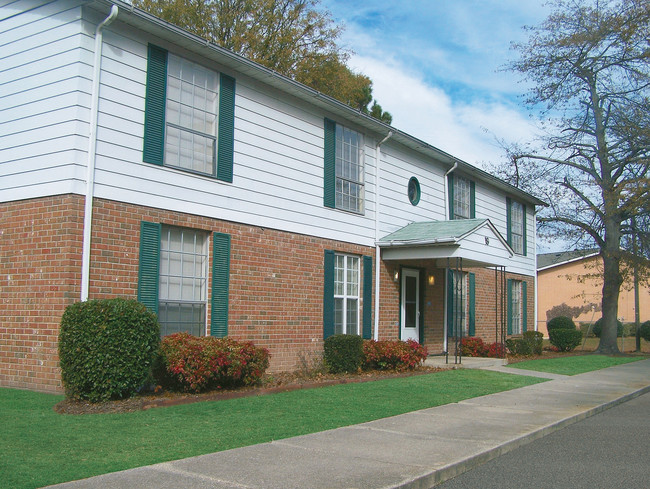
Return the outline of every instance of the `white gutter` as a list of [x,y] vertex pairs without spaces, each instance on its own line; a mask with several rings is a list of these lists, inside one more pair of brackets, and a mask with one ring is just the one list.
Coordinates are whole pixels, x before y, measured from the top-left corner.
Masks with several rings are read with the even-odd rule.
[[95,37],[93,71],[93,83],[91,97],[91,104],[88,153],[87,154],[87,171],[83,235],[82,256],[81,301],[86,301],[89,295],[90,259],[93,203],[94,197],[94,185],[96,154],[99,94],[103,37],[103,29],[115,20],[119,11],[117,5],[112,5],[110,13],[96,28]]
[[380,216],[381,174],[381,145],[394,135],[392,129],[383,140],[379,142],[376,147],[376,167],[375,190],[375,293],[374,316],[374,331],[373,338],[379,340],[379,320],[380,298],[380,267],[381,263],[379,241]]
[[445,221],[450,219],[449,212],[449,204],[447,196],[448,194],[448,175],[454,171],[458,166],[458,161],[455,161],[453,166],[445,173],[444,178],[444,197],[443,195],[444,200],[445,216]]

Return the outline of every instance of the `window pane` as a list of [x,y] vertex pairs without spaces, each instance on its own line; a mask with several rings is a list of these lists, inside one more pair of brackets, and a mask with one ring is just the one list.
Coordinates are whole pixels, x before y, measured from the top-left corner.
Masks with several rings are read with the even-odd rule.
[[335,306],[334,317],[335,334],[358,334],[359,328],[359,302],[360,258],[355,256],[340,255],[338,253],[335,257]]
[[168,226],[163,226],[161,234],[161,255],[159,285],[159,321],[161,325],[161,335],[166,335],[181,331],[189,332],[198,335],[204,333],[207,304],[207,241],[205,233],[199,231]]
[[203,173],[214,174],[216,137],[216,120],[218,87],[216,74],[192,62],[170,54],[168,66],[166,122],[165,164]]
[[358,335],[358,299],[347,299],[347,306],[346,329],[346,333],[351,334]]
[[337,124],[336,127],[336,157],[335,161],[336,181],[336,207],[342,209],[357,212],[362,212],[363,196],[362,192],[363,186],[363,164],[360,151],[362,146],[361,135],[357,132]]

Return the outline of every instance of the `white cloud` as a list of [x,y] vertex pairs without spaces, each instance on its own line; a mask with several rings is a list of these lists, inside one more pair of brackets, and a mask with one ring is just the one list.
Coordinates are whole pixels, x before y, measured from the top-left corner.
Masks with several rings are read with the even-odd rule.
[[353,56],[350,62],[352,67],[368,75],[373,81],[373,94],[383,108],[393,115],[393,126],[463,160],[478,166],[483,162],[497,162],[501,160],[503,152],[497,142],[497,138],[512,142],[531,139],[534,130],[526,117],[508,105],[494,102],[469,104],[454,99],[442,89],[424,82],[421,74],[407,69],[394,60],[381,60],[369,57]]

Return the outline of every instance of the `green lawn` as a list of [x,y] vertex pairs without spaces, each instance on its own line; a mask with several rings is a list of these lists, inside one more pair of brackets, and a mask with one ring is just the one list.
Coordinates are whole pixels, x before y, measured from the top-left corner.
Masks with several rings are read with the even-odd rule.
[[520,362],[508,365],[508,367],[523,369],[566,375],[575,375],[591,371],[645,359],[646,357],[614,357],[602,355],[578,355],[549,359],[539,359]]
[[0,447],[0,471],[3,488],[32,488],[150,464],[234,448],[359,423],[537,383],[543,379],[485,371],[459,369],[425,375],[355,384],[346,384],[320,388],[214,402],[203,402],[130,413],[85,415],[77,416],[56,414],[52,408],[63,396],[0,388],[0,421],[2,428],[2,443]]

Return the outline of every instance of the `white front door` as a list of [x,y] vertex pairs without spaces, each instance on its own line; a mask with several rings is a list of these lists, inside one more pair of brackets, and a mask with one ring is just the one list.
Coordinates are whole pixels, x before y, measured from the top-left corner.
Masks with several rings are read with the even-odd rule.
[[408,269],[402,269],[401,292],[401,327],[400,338],[404,341],[411,339],[419,342],[420,295],[419,286],[420,288],[419,278],[420,274],[418,270]]

